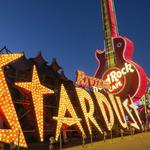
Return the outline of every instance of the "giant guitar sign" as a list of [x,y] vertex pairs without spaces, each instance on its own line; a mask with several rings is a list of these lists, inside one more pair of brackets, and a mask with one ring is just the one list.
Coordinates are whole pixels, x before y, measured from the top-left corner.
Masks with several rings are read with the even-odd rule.
[[124,97],[129,94],[134,100],[135,101],[141,98],[144,93],[145,93],[147,85],[147,81],[145,72],[144,71],[139,65],[132,61],[132,56],[134,48],[134,46],[133,42],[125,37],[123,37],[118,34],[118,30],[117,26],[115,13],[113,0],[101,0],[102,12],[103,16],[104,28],[105,46],[105,50],[104,51],[96,50],[96,58],[99,63],[99,65],[94,75],[95,77],[104,79],[105,80],[110,84],[111,88],[107,91],[116,95],[118,95]]

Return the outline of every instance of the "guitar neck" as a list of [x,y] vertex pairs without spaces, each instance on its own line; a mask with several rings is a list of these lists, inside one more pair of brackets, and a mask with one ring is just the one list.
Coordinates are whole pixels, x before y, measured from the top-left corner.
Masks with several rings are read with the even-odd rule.
[[113,0],[101,0],[101,6],[103,21],[104,36],[105,40],[105,46],[106,50],[105,51],[105,55],[107,62],[107,66],[108,68],[111,67],[115,66],[115,53],[112,41],[112,38],[117,36],[118,35],[118,31],[116,18],[114,6]]

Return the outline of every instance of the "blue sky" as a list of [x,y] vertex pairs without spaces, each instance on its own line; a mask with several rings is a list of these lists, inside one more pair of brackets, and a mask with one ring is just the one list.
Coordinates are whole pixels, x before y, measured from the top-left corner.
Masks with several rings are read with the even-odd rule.
[[[0,0],[0,48],[6,45],[8,49],[12,50],[14,52],[20,52],[24,51],[27,57],[34,57],[41,50],[45,59],[50,63],[53,57],[56,57],[58,62],[64,69],[66,76],[73,80],[75,79],[75,71],[79,69],[85,71],[85,73],[89,75],[93,75],[97,67],[97,62],[94,57],[96,49],[103,49],[103,35],[101,15],[100,4],[99,0]],[[135,51],[133,56],[135,61],[142,66],[149,76],[150,74],[150,67],[149,63],[150,51],[150,2],[149,0],[115,0],[115,1],[119,31],[120,35],[125,36],[132,40],[135,45]]]

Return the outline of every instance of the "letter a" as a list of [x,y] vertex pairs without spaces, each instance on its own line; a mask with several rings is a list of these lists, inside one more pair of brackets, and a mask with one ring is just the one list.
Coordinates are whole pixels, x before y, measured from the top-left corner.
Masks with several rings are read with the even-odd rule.
[[[62,124],[66,124],[70,126],[74,124],[76,124],[79,128],[83,136],[84,135],[85,135],[84,131],[80,122],[81,121],[80,117],[79,119],[73,107],[73,105],[72,105],[68,95],[63,85],[61,85],[60,101],[59,104],[58,117],[53,117],[53,119],[57,120],[57,125],[56,134],[55,138],[57,142],[61,130]],[[70,114],[73,117],[65,117],[66,110],[68,110]]]
[[[77,93],[80,103],[80,104],[82,108],[83,113],[85,117],[86,122],[88,127],[88,129],[91,135],[92,132],[89,120],[95,125],[98,130],[102,133],[102,131],[95,119],[93,115],[94,115],[94,105],[91,97],[88,92],[83,89],[79,88],[76,88]],[[87,112],[86,103],[85,105],[85,101],[86,99],[89,104],[89,112]]]

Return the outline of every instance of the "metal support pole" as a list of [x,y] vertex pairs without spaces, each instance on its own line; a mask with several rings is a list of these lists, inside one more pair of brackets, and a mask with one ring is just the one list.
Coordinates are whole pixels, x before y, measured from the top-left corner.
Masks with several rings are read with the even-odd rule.
[[123,139],[123,131],[124,133],[123,129],[120,129],[121,135],[121,139]]
[[92,133],[92,131],[90,135],[91,141],[91,147],[93,147],[93,142]]
[[19,146],[20,142],[20,131],[19,129],[18,138],[18,143],[17,150],[21,149],[20,148]]
[[113,125],[110,123],[110,130],[111,128],[110,133],[110,139],[111,137],[110,143],[113,143],[113,139],[112,130]]
[[135,128],[132,128],[132,133],[134,136],[135,132]]
[[82,148],[86,147],[85,146],[85,135],[82,135]]
[[61,130],[60,133],[60,150],[62,150],[62,141]]
[[132,131],[132,127],[130,127],[131,136],[133,134]]
[[54,137],[50,137],[49,140],[50,144],[49,142],[49,150],[53,150],[53,145],[55,141]]
[[105,143],[106,139],[107,134],[105,130],[103,133],[103,140]]
[[110,131],[111,139],[111,141],[113,137],[112,136],[112,127]]
[[145,113],[146,122],[145,123],[145,131],[147,131],[148,127],[148,123],[147,110],[146,97],[145,95],[143,98],[144,99],[144,103]]

